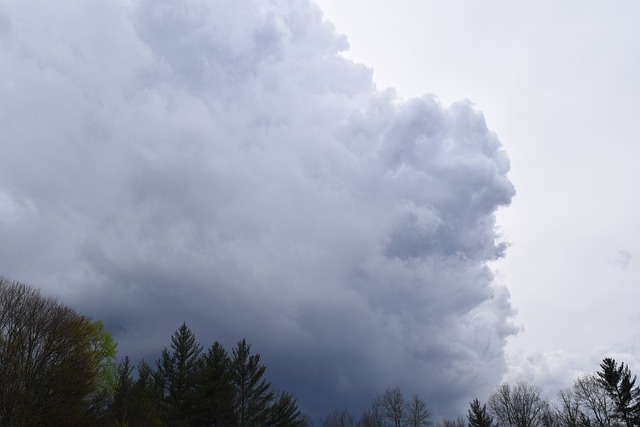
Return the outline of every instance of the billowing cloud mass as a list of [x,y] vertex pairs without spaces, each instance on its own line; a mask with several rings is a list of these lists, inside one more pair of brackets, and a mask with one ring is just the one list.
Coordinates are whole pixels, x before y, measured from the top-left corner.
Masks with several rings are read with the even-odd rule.
[[495,210],[509,204],[515,190],[506,176],[510,164],[498,140],[468,101],[445,108],[432,96],[404,101],[373,86],[371,70],[339,56],[348,46],[313,3],[299,0],[63,1],[0,1],[0,274],[37,285],[89,315],[103,319],[120,343],[120,355],[154,358],[183,320],[188,322],[205,347],[217,339],[229,348],[243,336],[261,353],[273,383],[295,394],[301,406],[312,415],[350,405],[356,412],[387,387],[399,386],[407,393],[420,392],[437,414],[460,410],[471,397],[490,391],[504,374],[504,340],[515,332],[507,290],[495,284],[487,263],[503,255],[505,247],[496,234]]

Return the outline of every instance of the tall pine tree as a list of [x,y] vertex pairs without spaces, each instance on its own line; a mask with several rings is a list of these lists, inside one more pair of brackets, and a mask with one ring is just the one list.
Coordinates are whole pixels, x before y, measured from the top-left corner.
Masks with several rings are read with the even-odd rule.
[[117,371],[117,384],[113,395],[113,399],[111,405],[111,413],[117,425],[127,425],[129,420],[131,397],[134,381],[132,377],[133,365],[132,367],[128,356],[125,356],[124,360],[119,363]]
[[468,427],[493,427],[493,417],[487,413],[486,403],[481,405],[477,398],[470,402],[470,407],[468,411],[467,417],[468,421]]
[[260,363],[260,354],[251,354],[251,347],[243,338],[233,350],[233,357],[231,367],[231,376],[234,387],[234,403],[236,419],[240,427],[251,427],[268,424],[271,404],[274,396],[268,381],[264,377],[266,367]]
[[231,360],[227,352],[221,344],[216,341],[209,349],[207,353],[204,357],[204,363],[199,383],[198,396],[198,402],[200,405],[200,413],[204,425],[216,427],[228,426],[232,426],[236,424],[234,417],[234,386],[232,382],[231,371]]
[[601,370],[597,373],[601,383],[613,401],[615,406],[616,417],[628,427],[637,426],[640,422],[640,390],[635,386],[636,376],[632,376],[628,367],[623,362],[618,366],[615,360],[611,358],[605,358],[600,365]]
[[197,415],[196,395],[197,385],[202,364],[202,348],[187,325],[185,323],[171,336],[171,351],[165,348],[161,353],[161,357],[157,362],[158,373],[163,385],[163,407],[168,423],[174,426],[188,426],[193,424]]

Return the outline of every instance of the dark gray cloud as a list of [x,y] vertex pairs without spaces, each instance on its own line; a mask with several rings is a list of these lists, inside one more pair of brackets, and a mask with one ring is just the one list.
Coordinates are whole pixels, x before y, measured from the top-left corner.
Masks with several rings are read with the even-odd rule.
[[190,323],[205,346],[216,338],[228,346],[245,336],[263,356],[275,383],[293,392],[308,411],[316,413],[351,404],[357,410],[386,387],[398,385],[408,393],[421,392],[438,414],[461,409],[471,397],[490,391],[506,369],[503,351],[506,338],[515,333],[507,290],[495,284],[487,263],[504,255],[505,245],[495,236],[495,210],[509,204],[515,190],[506,175],[510,164],[498,140],[468,101],[445,108],[432,96],[404,101],[373,86],[370,69],[338,55],[348,44],[308,1],[165,1],[104,2],[0,2],[0,271],[8,277],[33,282],[94,317],[103,318],[119,340],[121,352],[137,357],[156,355],[183,319]]

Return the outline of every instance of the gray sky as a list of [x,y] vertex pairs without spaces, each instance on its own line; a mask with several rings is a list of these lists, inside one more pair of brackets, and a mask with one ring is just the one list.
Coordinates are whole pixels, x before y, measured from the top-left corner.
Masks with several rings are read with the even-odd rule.
[[634,364],[635,299],[638,205],[633,189],[638,130],[633,125],[639,59],[632,3],[621,3],[618,10],[567,4],[565,11],[549,2],[521,9],[510,3],[353,2],[261,1],[109,1],[56,3],[0,1],[0,275],[36,284],[87,314],[104,320],[119,342],[122,356],[155,358],[182,321],[188,321],[205,347],[217,339],[229,348],[244,336],[262,355],[274,383],[296,395],[304,409],[314,414],[349,405],[356,411],[387,387],[400,386],[407,394],[420,393],[438,415],[458,415],[475,395],[485,399],[501,379],[530,379],[554,392],[580,370],[592,371],[606,352]]
[[507,341],[507,357],[509,369],[506,380],[524,379],[543,386],[551,396],[581,372],[594,372],[600,359],[609,354],[640,369],[637,344],[640,267],[638,263],[640,204],[635,187],[640,180],[640,130],[637,118],[640,95],[640,28],[637,24],[640,8],[636,1],[584,2],[428,1],[320,0],[320,5],[339,31],[348,34],[351,49],[344,55],[372,67],[378,87],[392,86],[404,98],[432,92],[445,104],[467,97],[483,112],[491,129],[495,131],[512,161],[509,176],[518,192],[509,208],[499,211],[498,224],[510,247],[505,258],[494,264],[498,282],[508,287],[522,332]]

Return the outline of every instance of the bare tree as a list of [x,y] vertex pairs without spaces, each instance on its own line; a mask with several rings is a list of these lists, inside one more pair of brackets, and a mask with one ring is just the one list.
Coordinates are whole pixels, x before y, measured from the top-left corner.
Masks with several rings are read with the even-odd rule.
[[346,407],[345,409],[335,410],[325,417],[321,417],[321,427],[355,427],[355,422],[352,415]]
[[384,420],[380,409],[375,400],[371,409],[364,410],[362,414],[360,419],[357,424],[358,427],[384,427]]
[[403,422],[405,418],[405,409],[403,396],[399,388],[396,387],[392,389],[387,389],[383,395],[377,398],[377,405],[381,408],[381,412],[384,418],[390,421],[393,427],[403,427]]
[[462,416],[458,416],[457,418],[452,420],[446,419],[442,420],[441,426],[444,427],[465,427],[465,422],[463,417]]
[[615,427],[615,407],[606,390],[595,375],[588,374],[580,377],[574,382],[573,388],[576,398],[579,402],[581,410],[584,414],[585,418],[589,420],[590,424],[599,427]]
[[558,399],[560,407],[557,410],[557,417],[558,421],[562,426],[569,427],[580,427],[585,417],[580,408],[580,402],[573,389],[566,389],[560,391],[558,394]]
[[524,382],[519,382],[513,387],[507,383],[501,384],[489,399],[489,405],[498,425],[506,427],[541,427],[548,424],[549,408],[549,402],[543,397],[539,388],[531,386]]
[[406,405],[406,418],[405,425],[408,427],[427,427],[432,425],[431,418],[432,413],[427,407],[424,401],[417,395],[413,395],[410,401]]
[[384,394],[375,398],[370,409],[364,411],[357,425],[361,427],[428,427],[432,425],[431,418],[431,412],[423,401],[418,395],[414,395],[409,401],[405,401],[400,388],[396,387],[392,389],[387,389]]

